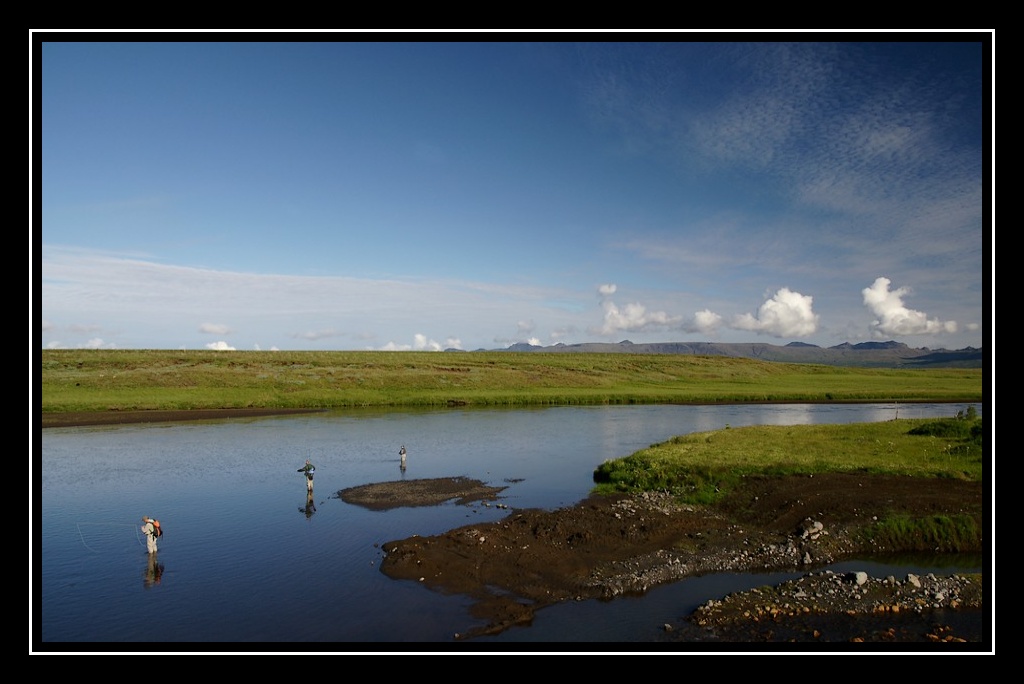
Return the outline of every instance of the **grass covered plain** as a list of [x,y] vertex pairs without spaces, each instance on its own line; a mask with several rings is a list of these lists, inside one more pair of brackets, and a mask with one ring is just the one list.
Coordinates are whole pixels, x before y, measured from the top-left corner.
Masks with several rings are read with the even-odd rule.
[[169,410],[241,408],[309,408],[322,409],[381,406],[492,406],[781,402],[980,402],[984,395],[982,369],[875,369],[771,362],[716,356],[643,354],[471,352],[81,350],[43,350],[41,354],[41,411],[50,412]]

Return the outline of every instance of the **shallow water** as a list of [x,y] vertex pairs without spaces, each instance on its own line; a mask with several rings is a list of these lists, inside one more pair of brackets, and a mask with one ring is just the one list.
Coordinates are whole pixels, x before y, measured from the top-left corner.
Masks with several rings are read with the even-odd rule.
[[[42,430],[33,535],[36,562],[32,574],[40,603],[32,626],[49,651],[61,643],[123,644],[161,642],[243,643],[338,643],[338,650],[359,649],[358,644],[452,643],[453,634],[477,625],[464,597],[439,595],[414,583],[391,580],[379,571],[381,543],[414,535],[431,535],[473,522],[498,520],[509,512],[480,504],[368,511],[335,497],[341,488],[388,480],[465,476],[506,488],[501,501],[511,507],[556,508],[573,504],[589,494],[595,466],[679,434],[752,424],[846,423],[893,419],[893,404],[868,405],[774,405],[565,407],[532,409],[366,410],[250,419]],[[704,601],[750,586],[781,582],[793,575],[741,576],[726,574],[688,580],[635,597],[557,606],[540,611],[532,626],[466,643],[525,641],[647,641],[661,624],[679,619]],[[166,531],[152,569],[138,527],[144,514],[161,519]],[[950,416],[967,405],[900,404],[900,418]],[[316,467],[314,502],[309,508],[300,468],[308,457]],[[408,448],[406,471],[400,470],[399,446]]]

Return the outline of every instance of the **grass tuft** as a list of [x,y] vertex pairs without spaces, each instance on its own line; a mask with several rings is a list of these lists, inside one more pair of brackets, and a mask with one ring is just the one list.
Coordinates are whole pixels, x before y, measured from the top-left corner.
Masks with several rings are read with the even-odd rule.
[[861,532],[865,540],[881,551],[889,550],[952,553],[961,553],[982,548],[982,531],[971,516],[933,516],[921,518],[912,518],[901,516],[884,518]]

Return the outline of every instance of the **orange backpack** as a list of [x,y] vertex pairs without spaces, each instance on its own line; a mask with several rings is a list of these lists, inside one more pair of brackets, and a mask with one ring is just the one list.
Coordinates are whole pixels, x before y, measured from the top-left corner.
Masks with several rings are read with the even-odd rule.
[[162,537],[162,533],[163,534],[160,522],[156,519],[151,520],[154,530],[154,537],[158,538]]

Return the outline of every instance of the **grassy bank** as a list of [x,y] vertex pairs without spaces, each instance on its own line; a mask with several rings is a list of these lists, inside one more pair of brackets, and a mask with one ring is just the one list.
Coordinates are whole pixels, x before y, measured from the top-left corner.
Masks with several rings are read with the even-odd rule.
[[809,475],[828,472],[849,472],[966,479],[980,481],[983,475],[983,420],[975,418],[951,418],[945,419],[904,419],[870,423],[833,425],[761,426],[734,428],[678,436],[625,457],[605,462],[594,471],[599,492],[668,490],[690,503],[712,503],[750,475]]
[[495,352],[333,352],[116,350],[44,350],[41,355],[41,407],[44,412],[225,408],[339,408],[363,406],[489,406],[656,403],[981,401],[984,394],[982,369],[871,369],[767,362],[738,358],[688,355],[566,354]]
[[[713,504],[744,485],[746,478],[831,473],[866,473],[931,478],[953,478],[979,482],[983,479],[984,435],[983,421],[969,412],[956,418],[893,420],[882,422],[839,425],[751,426],[678,436],[623,458],[606,461],[595,470],[596,493],[668,491],[684,503]],[[858,533],[863,542],[875,548],[921,551],[963,552],[983,549],[984,521],[971,514],[938,515],[929,513],[913,516],[879,511]]]

